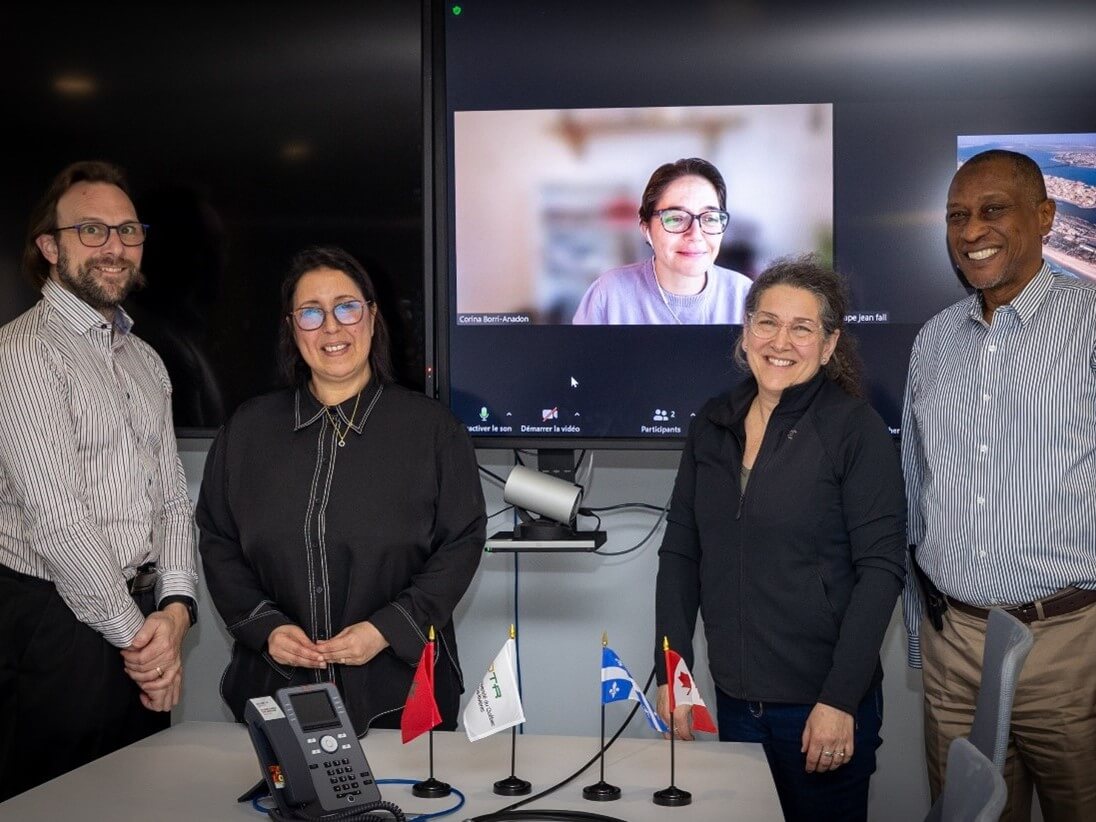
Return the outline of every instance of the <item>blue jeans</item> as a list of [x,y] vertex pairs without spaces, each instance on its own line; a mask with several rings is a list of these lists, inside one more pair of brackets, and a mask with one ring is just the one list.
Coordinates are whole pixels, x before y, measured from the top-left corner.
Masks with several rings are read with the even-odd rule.
[[882,722],[883,700],[881,685],[870,690],[860,704],[855,718],[854,755],[847,764],[833,771],[806,773],[806,755],[801,752],[802,734],[813,705],[749,701],[733,698],[716,688],[719,738],[723,741],[762,742],[786,820],[832,820],[846,822],[867,821],[869,779],[876,768],[876,751],[881,742],[879,734]]

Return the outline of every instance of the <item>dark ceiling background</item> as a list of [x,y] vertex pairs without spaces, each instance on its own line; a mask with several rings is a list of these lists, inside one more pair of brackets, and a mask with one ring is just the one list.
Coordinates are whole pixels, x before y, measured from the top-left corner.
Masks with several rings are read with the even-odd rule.
[[176,383],[176,425],[212,428],[242,400],[276,385],[274,360],[279,281],[293,252],[312,243],[341,244],[361,259],[378,282],[383,311],[392,327],[401,381],[415,388],[424,385],[420,4],[414,2],[313,2],[293,4],[211,5],[65,4],[0,13],[0,97],[4,102],[8,150],[0,193],[0,324],[29,307],[38,296],[17,274],[28,212],[55,173],[71,161],[98,158],[114,161],[127,170],[141,217],[152,225],[143,263],[150,285],[127,304],[138,321],[136,332],[159,348]]

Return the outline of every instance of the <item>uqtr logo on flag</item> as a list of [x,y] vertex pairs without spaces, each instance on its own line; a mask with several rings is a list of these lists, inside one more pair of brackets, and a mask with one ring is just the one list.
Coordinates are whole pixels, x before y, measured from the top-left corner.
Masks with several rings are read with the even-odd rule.
[[475,690],[462,715],[462,721],[469,739],[473,742],[500,731],[524,722],[525,718],[518,688],[516,666],[516,642],[512,637],[503,646],[488,669],[481,683]]

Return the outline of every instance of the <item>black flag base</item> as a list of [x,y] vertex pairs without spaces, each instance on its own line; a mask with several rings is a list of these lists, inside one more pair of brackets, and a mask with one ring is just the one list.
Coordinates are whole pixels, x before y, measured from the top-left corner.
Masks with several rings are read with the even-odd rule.
[[531,792],[531,783],[512,774],[507,778],[494,782],[493,787],[493,792],[498,795],[509,796],[517,796],[527,794]]
[[612,801],[621,798],[621,789],[602,780],[597,783],[583,788],[583,798],[592,801]]
[[440,798],[450,795],[451,791],[451,786],[447,783],[438,780],[431,776],[427,780],[417,783],[412,786],[412,792],[414,796],[422,798]]
[[683,806],[691,804],[692,796],[690,792],[680,789],[672,785],[670,787],[653,793],[653,803],[662,806]]

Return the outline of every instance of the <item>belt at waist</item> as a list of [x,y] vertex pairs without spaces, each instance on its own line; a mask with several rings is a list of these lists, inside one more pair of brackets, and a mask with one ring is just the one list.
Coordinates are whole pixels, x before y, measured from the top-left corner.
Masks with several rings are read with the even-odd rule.
[[[1040,620],[1070,613],[1096,601],[1096,591],[1071,587],[1060,590],[1047,598],[1015,606],[1001,606],[1002,610],[1026,624]],[[988,619],[989,610],[968,604],[947,595],[948,605],[961,612],[983,619]]]
[[[137,574],[126,582],[128,592],[132,595],[143,594],[154,590],[159,573],[154,563],[148,563],[138,567]],[[26,584],[55,587],[53,581],[18,572],[0,563],[0,577],[5,577]]]
[[136,575],[127,581],[127,587],[130,594],[137,594],[146,592],[154,589],[159,574],[155,564],[150,562],[138,567]]

